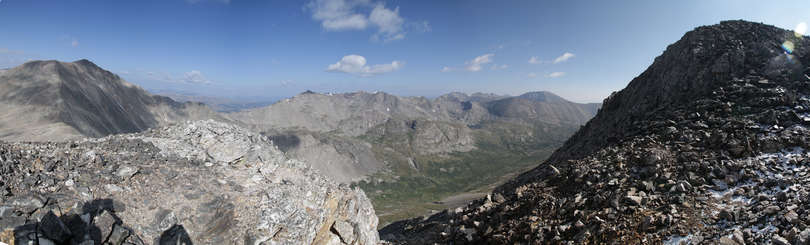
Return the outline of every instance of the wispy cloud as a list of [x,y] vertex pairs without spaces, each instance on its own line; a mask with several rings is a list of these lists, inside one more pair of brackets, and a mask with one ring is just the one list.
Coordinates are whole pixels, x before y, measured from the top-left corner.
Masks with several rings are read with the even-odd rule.
[[383,2],[374,3],[370,0],[314,0],[305,5],[305,10],[311,11],[313,19],[321,22],[322,28],[327,31],[340,31],[363,30],[370,28],[376,28],[377,32],[370,37],[371,41],[381,41],[386,42],[403,39],[405,38],[407,32],[406,27],[415,31],[424,32],[428,32],[432,29],[427,21],[408,23],[400,14],[399,7],[391,8],[387,8]]
[[556,78],[561,77],[567,74],[564,72],[553,72],[548,74],[547,73],[546,77],[551,78]]
[[191,70],[193,71],[185,72],[181,80],[182,82],[192,84],[199,84],[206,85],[211,84],[211,81],[206,78],[200,71],[196,70]]
[[367,65],[366,57],[352,54],[343,57],[341,60],[334,64],[329,65],[326,70],[330,72],[339,72],[352,74],[362,76],[371,76],[395,71],[399,69],[403,66],[403,63],[399,61],[393,61],[389,64]]
[[133,77],[137,80],[145,79],[145,80],[170,83],[193,85],[212,85],[216,83],[209,79],[199,70],[192,70],[178,75],[166,72],[156,71],[151,71],[140,69],[136,69],[132,71],[119,71],[116,73]]
[[494,54],[490,53],[489,54],[485,54],[477,57],[469,61],[465,62],[466,65],[465,68],[467,71],[476,72],[481,70],[482,69],[482,65],[487,64],[493,62],[493,60]]
[[378,3],[369,15],[369,21],[373,24],[379,27],[378,33],[371,37],[376,40],[390,41],[402,39],[404,38],[403,27],[404,19],[399,14],[399,6],[393,10],[387,9],[382,3]]
[[79,45],[79,41],[77,39],[73,39],[71,42],[71,46],[74,47],[78,47]]
[[527,63],[534,64],[549,63],[556,64],[568,61],[570,59],[575,57],[575,54],[569,52],[565,52],[565,53],[561,55],[550,61],[544,61],[539,58],[540,57],[534,56],[530,57],[530,58]]
[[533,72],[530,73],[526,75],[528,76],[526,77],[531,78],[536,78],[537,76],[537,74]]
[[[493,57],[496,55],[493,53],[488,53],[476,57],[471,60],[466,61],[463,67],[450,67],[446,66],[441,69],[441,72],[448,72],[458,70],[464,70],[472,72],[477,72],[483,69],[484,65],[492,63],[494,61]],[[500,65],[494,64],[491,66],[491,70],[504,69],[508,66],[505,65]]]
[[553,63],[555,64],[559,63],[564,62],[576,56],[572,53],[566,52],[564,54],[554,59]]

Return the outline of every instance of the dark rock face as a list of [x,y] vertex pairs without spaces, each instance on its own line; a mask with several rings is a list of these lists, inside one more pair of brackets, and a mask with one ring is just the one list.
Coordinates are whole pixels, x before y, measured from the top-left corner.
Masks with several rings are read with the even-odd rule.
[[806,244],[810,235],[810,131],[810,72],[810,40],[772,26],[742,21],[727,21],[716,25],[699,27],[668,48],[648,69],[621,91],[606,99],[599,113],[548,160],[536,168],[499,187],[494,194],[463,207],[427,218],[402,221],[384,228],[381,232],[383,238],[394,242],[417,243],[470,243],[493,244],[537,243],[582,244],[622,243],[763,244]]

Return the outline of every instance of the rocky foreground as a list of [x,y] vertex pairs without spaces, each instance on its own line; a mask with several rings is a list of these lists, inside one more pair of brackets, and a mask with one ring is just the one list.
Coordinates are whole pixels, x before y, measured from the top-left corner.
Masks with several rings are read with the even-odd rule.
[[806,38],[776,27],[742,21],[727,21],[717,25],[697,28],[669,47],[651,66],[624,89],[607,99],[599,113],[548,160],[535,169],[498,188],[492,195],[463,207],[424,218],[399,222],[382,229],[382,238],[395,242],[416,244],[435,243],[519,244],[536,243],[569,244],[810,244],[810,99],[810,42]]
[[64,143],[0,143],[0,242],[11,244],[320,244],[378,244],[377,218],[369,201],[361,190],[331,183],[303,162],[286,158],[268,138],[231,125],[209,121],[198,121],[152,130],[137,134],[121,135]]

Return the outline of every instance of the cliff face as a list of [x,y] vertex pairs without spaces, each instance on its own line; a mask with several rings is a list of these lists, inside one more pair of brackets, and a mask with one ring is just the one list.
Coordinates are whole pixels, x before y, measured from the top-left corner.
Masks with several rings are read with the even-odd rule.
[[625,88],[606,99],[600,112],[571,138],[545,162],[500,187],[488,197],[458,209],[440,213],[424,220],[416,219],[395,223],[383,229],[383,238],[395,241],[417,243],[446,242],[505,244],[526,242],[549,243],[707,243],[740,244],[748,243],[805,244],[810,241],[809,214],[810,152],[810,76],[806,64],[810,64],[810,41],[791,32],[767,25],[742,21],[727,21],[716,25],[699,27],[668,48],[652,65]]
[[303,162],[286,158],[268,138],[231,125],[209,121],[197,121],[164,128],[153,129],[140,133],[62,143],[0,143],[0,192],[0,241],[11,244],[24,244],[39,237],[39,244],[78,244],[84,241],[139,244],[175,244],[179,241],[189,241],[195,244],[257,244],[261,243],[352,244],[378,244],[377,218],[369,200],[361,190],[337,185],[325,178]]

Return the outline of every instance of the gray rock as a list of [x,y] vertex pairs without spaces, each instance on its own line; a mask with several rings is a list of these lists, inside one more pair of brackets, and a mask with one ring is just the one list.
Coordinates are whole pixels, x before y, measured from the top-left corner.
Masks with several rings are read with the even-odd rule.
[[113,227],[113,228],[109,237],[106,242],[107,242],[114,245],[121,245],[130,235],[130,231],[127,229],[116,224]]
[[791,245],[789,241],[786,239],[778,235],[773,235],[771,238],[771,242],[775,245]]
[[128,179],[137,173],[139,169],[135,166],[123,165],[121,166],[120,166],[116,172],[117,176],[123,179]]
[[[48,204],[71,212],[75,217],[62,216],[72,226],[81,227],[90,224],[88,229],[75,229],[77,233],[89,233],[76,241],[93,240],[97,245],[106,240],[116,243],[143,243],[137,241],[157,241],[164,232],[182,223],[182,234],[177,228],[168,233],[175,242],[186,240],[199,244],[226,244],[243,243],[248,236],[257,243],[276,244],[305,243],[324,243],[331,240],[334,235],[332,227],[340,228],[342,238],[351,240],[356,244],[375,244],[379,243],[378,221],[370,201],[362,190],[334,183],[303,162],[289,158],[265,137],[233,125],[211,121],[198,121],[152,130],[138,134],[118,135],[69,143],[12,143],[0,142],[0,156],[5,152],[26,152],[10,158],[20,162],[12,172],[0,171],[0,177],[17,195],[0,205],[32,212],[23,214],[35,218],[46,214],[41,210],[45,202],[34,194],[40,191],[50,191]],[[80,163],[84,166],[63,176],[76,180],[72,188],[64,186],[65,181],[47,182],[51,189],[37,188],[33,189],[17,174],[42,171],[32,161],[50,156],[63,156],[71,159],[56,159],[62,162]],[[119,181],[130,177],[136,172],[137,180]],[[206,168],[204,162],[214,162]],[[128,163],[116,167],[113,163]],[[85,153],[93,151],[92,157]]]
[[344,221],[336,221],[331,228],[335,230],[337,235],[340,236],[341,241],[346,244],[351,244],[354,242],[355,238],[354,229],[352,225]]
[[797,224],[802,221],[799,218],[798,214],[794,211],[791,210],[784,215],[785,220],[790,223],[793,224]]
[[21,211],[24,213],[32,213],[45,205],[45,201],[40,197],[34,194],[29,195],[15,196],[10,200],[6,203],[16,207],[16,209]]
[[156,243],[156,244],[161,245],[191,245],[193,244],[187,232],[182,225],[175,225],[161,234]]
[[799,234],[798,239],[797,239],[799,244],[804,245],[810,244],[810,228],[806,228]]
[[626,203],[630,205],[635,206],[641,205],[643,198],[638,196],[630,195],[624,197],[624,199]]
[[91,234],[94,241],[100,242],[106,242],[113,230],[114,225],[118,222],[114,216],[110,212],[103,210],[100,214],[96,215],[93,219],[92,224],[96,229],[91,231],[96,234]]
[[781,209],[780,207],[775,205],[771,205],[771,206],[766,207],[762,212],[767,215],[773,215],[779,212]]
[[39,232],[49,239],[58,243],[62,243],[68,240],[72,235],[70,230],[52,211],[48,211],[46,215],[42,217],[40,221],[38,226]]

